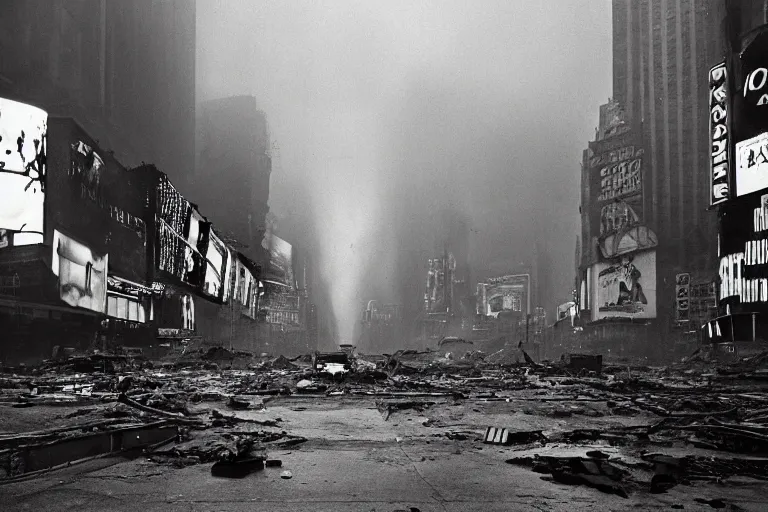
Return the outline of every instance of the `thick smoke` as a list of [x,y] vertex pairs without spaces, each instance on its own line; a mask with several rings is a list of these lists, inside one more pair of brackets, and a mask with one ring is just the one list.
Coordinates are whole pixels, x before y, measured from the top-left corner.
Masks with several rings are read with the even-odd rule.
[[280,150],[280,169],[273,172],[271,206],[283,225],[314,239],[315,258],[328,285],[341,338],[353,338],[362,303],[370,299],[403,304],[409,324],[415,323],[423,296],[427,257],[439,256],[448,229],[445,218],[460,218],[467,222],[472,280],[479,280],[531,259],[537,242],[550,259],[551,296],[545,298],[548,306],[568,299],[573,279],[574,246],[578,232],[579,166],[581,151],[593,135],[598,106],[610,96],[610,2],[502,0],[483,3],[482,8],[468,2],[359,2],[332,0],[316,3],[265,3],[245,1],[198,0],[198,94],[201,99],[237,94],[254,94],[264,107]]

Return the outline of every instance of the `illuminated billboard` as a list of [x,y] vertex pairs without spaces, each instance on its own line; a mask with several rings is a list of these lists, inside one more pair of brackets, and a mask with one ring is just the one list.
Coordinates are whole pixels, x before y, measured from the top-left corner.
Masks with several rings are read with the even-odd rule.
[[655,249],[631,254],[626,254],[611,262],[603,262],[595,265],[592,275],[596,282],[592,288],[596,295],[594,303],[595,307],[594,320],[614,317],[651,319],[656,317],[656,256]]
[[85,245],[55,230],[53,238],[52,265],[52,271],[58,278],[59,298],[71,306],[102,313],[106,312],[107,274],[108,254],[98,254]]
[[768,188],[768,133],[764,133],[754,137],[737,143],[735,148],[736,156],[736,192],[740,196]]
[[45,111],[32,106],[0,98],[0,248],[15,245],[26,245],[43,243],[43,225],[46,171],[47,125],[48,117]]

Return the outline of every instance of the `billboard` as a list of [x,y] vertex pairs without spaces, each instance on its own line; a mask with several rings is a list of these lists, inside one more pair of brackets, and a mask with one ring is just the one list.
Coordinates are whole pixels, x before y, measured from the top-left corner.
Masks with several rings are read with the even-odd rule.
[[497,317],[502,312],[516,312],[524,316],[529,312],[529,293],[530,289],[529,276],[522,274],[520,275],[508,275],[489,279],[484,283],[478,284],[478,313],[490,317]]
[[721,306],[749,303],[763,310],[768,302],[768,193],[728,203],[724,206],[720,222],[720,265],[719,270],[720,284],[719,297]]
[[[67,137],[69,148],[69,167],[65,185],[62,181],[63,176],[51,175],[51,186],[57,185],[56,193],[49,198],[49,204],[55,228],[62,226],[87,242],[100,246],[105,245],[110,255],[110,268],[124,277],[137,282],[146,282],[147,242],[147,228],[143,217],[146,197],[146,187],[112,157],[95,146],[89,139],[83,130],[71,122]],[[58,137],[58,123],[62,120],[54,120],[50,131]]]
[[[758,135],[768,132],[768,30],[763,29],[754,32],[748,45],[739,55],[740,67],[738,78],[740,83],[735,83],[736,90],[732,96],[733,102],[733,120],[731,124],[734,138],[736,143],[753,138]],[[737,195],[743,195],[737,184]]]
[[295,288],[295,283],[292,258],[292,245],[273,234],[269,233],[263,238],[262,247],[268,250],[270,257],[265,276],[266,279],[278,282],[291,288]]
[[223,299],[223,278],[226,273],[226,266],[228,262],[227,254],[228,252],[223,242],[222,242],[211,229],[210,233],[208,247],[206,253],[206,267],[203,286],[203,293],[216,298]]
[[162,176],[158,184],[157,194],[158,204],[157,227],[158,234],[157,265],[158,269],[165,272],[178,279],[186,282],[189,278],[190,268],[194,270],[194,256],[190,257],[191,263],[187,258],[188,241],[185,232],[188,228],[188,221],[191,217],[191,204],[175,189],[166,176]]
[[[730,190],[730,174],[729,147],[727,75],[725,61],[709,70],[709,129],[711,142],[710,151],[710,166],[711,188],[710,201],[711,205],[716,205],[729,199],[731,195]],[[741,193],[737,184],[737,193]]]
[[44,211],[46,176],[47,127],[48,117],[45,111],[32,106],[0,98],[0,248],[16,245],[26,245],[43,243]]
[[768,188],[768,133],[763,133],[755,137],[737,143],[735,148],[736,156],[736,191],[739,196],[763,190]]
[[656,254],[654,250],[622,255],[620,259],[595,264],[592,274],[595,283],[593,287],[595,298],[593,310],[594,320],[614,317],[651,319],[656,317]]
[[640,128],[633,128],[607,138],[590,143],[590,156],[587,162],[589,182],[590,225],[594,227],[591,236],[603,239],[620,231],[643,222],[643,211],[644,149],[638,144]]
[[61,300],[74,307],[78,307],[101,313],[106,312],[107,273],[108,254],[98,254],[85,245],[71,238],[55,229],[53,239],[52,264],[52,271],[58,278],[59,295]]

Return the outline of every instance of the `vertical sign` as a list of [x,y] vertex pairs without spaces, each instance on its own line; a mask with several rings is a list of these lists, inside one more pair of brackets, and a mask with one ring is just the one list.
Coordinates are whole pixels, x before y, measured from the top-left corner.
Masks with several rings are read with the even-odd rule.
[[711,205],[715,205],[730,199],[729,138],[727,125],[728,119],[728,105],[727,76],[725,63],[721,63],[709,70],[709,104],[710,110],[709,125],[711,141],[711,169]]
[[676,288],[675,286],[676,297],[675,301],[676,305],[676,320],[678,323],[690,321],[690,273],[682,273],[676,275]]

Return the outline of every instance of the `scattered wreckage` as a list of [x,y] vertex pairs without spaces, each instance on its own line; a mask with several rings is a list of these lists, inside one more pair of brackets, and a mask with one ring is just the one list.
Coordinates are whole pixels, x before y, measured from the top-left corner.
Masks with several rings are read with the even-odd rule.
[[[386,422],[407,414],[417,415],[421,427],[453,442],[498,445],[515,453],[507,462],[540,473],[552,481],[569,485],[586,485],[623,498],[637,491],[660,493],[695,480],[721,481],[736,475],[765,481],[768,464],[768,351],[727,364],[700,351],[678,364],[660,368],[616,364],[593,354],[569,354],[555,362],[535,362],[520,347],[488,355],[468,344],[466,352],[400,350],[392,354],[365,355],[350,349],[295,357],[264,357],[217,347],[178,354],[167,360],[151,361],[133,354],[73,354],[59,351],[59,357],[34,368],[6,369],[0,376],[0,405],[11,410],[73,410],[47,429],[17,428],[7,422],[0,436],[0,481],[13,481],[80,461],[119,453],[141,455],[158,464],[180,467],[193,464],[211,464],[211,476],[237,478],[268,468],[282,468],[282,462],[269,458],[270,449],[301,445],[307,440],[283,430],[279,419],[257,419],[247,411],[259,411],[280,397],[329,399],[337,397],[372,399]],[[490,407],[561,419],[560,427],[524,429],[510,425],[478,424]],[[477,419],[462,426],[458,418],[476,413]],[[445,412],[461,405],[461,414]],[[678,455],[663,453],[673,446]]]

